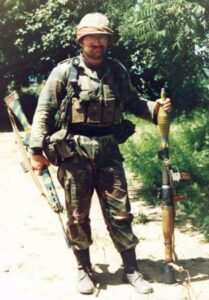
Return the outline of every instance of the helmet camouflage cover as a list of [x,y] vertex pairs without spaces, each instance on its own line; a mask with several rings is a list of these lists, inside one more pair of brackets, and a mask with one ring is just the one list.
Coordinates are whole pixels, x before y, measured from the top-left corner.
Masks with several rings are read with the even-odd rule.
[[103,14],[99,13],[88,13],[82,18],[77,28],[76,35],[77,33],[77,42],[78,42],[85,36],[91,34],[106,34],[110,36],[114,33],[113,32],[109,26],[109,21],[107,17]]

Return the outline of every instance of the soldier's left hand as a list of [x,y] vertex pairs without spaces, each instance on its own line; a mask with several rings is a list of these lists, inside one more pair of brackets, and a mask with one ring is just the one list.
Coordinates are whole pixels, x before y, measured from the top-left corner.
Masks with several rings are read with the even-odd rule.
[[155,102],[155,106],[154,108],[155,114],[158,114],[159,109],[161,105],[162,105],[164,111],[169,112],[173,111],[172,110],[172,105],[171,100],[170,98],[166,98],[165,102],[163,103],[162,103],[162,99],[157,99]]

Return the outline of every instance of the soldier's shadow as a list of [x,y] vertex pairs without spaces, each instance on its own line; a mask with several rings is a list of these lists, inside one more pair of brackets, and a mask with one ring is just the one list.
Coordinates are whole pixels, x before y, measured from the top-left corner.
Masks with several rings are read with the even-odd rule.
[[[184,271],[180,272],[175,271],[175,276],[177,280],[177,283],[181,284],[186,281],[190,281],[191,282],[209,280],[209,259],[205,258],[198,257],[198,258],[191,259],[179,260],[178,265],[182,267]],[[144,278],[150,282],[164,283],[164,261],[162,260],[154,261],[149,259],[137,260],[139,269],[142,274]],[[109,264],[96,264],[96,269],[99,268],[99,272],[95,271],[95,281],[99,289],[105,290],[108,285],[120,285],[123,281],[123,269],[119,268],[113,273],[109,271]]]
[[99,288],[99,289],[106,290],[108,285],[118,285],[122,283],[123,269],[121,268],[118,269],[114,272],[110,272],[109,269],[110,265],[108,264],[96,264],[95,267],[94,276],[94,280]]

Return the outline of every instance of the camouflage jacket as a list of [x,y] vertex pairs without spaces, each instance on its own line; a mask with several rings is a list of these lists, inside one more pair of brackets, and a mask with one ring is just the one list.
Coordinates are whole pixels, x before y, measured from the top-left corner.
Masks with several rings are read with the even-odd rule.
[[[115,96],[122,104],[122,111],[131,113],[142,118],[152,121],[154,118],[154,101],[149,101],[143,98],[132,85],[128,74],[124,66],[119,62],[110,58],[106,58],[98,69],[94,69],[86,64],[81,54],[78,69],[78,84],[82,93],[85,88],[85,81],[88,79],[92,86],[94,92],[98,94],[98,90],[101,89],[101,83],[105,77],[108,83],[109,81],[114,88],[113,94],[114,93],[118,94]],[[69,81],[70,72],[73,60],[69,59],[57,65],[51,72],[39,97],[37,108],[35,113],[31,131],[30,147],[33,151],[37,150],[36,153],[43,148],[44,139],[54,125],[55,115],[59,108],[62,101],[67,93],[67,88]]]

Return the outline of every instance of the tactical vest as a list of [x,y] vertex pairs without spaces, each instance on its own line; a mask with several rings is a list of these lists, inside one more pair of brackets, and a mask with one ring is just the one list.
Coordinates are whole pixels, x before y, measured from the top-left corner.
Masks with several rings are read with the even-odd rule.
[[67,88],[67,97],[70,104],[68,108],[68,122],[72,124],[81,123],[100,125],[110,125],[120,123],[121,121],[123,109],[123,102],[120,97],[119,85],[123,75],[120,68],[118,68],[118,63],[111,59],[108,59],[107,70],[100,80],[93,78],[87,74],[83,68],[79,67],[80,57],[76,57],[71,60],[70,73]]

